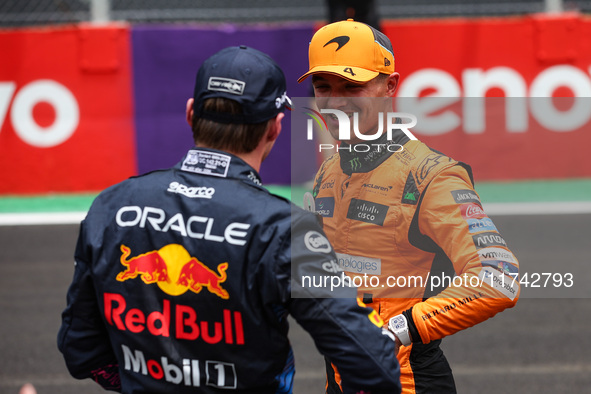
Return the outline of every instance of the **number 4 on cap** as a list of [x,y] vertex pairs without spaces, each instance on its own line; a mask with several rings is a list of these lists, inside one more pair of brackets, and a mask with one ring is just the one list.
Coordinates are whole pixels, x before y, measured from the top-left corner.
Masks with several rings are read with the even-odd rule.
[[344,69],[343,72],[351,74],[353,76],[355,76],[356,75],[350,67],[348,67]]

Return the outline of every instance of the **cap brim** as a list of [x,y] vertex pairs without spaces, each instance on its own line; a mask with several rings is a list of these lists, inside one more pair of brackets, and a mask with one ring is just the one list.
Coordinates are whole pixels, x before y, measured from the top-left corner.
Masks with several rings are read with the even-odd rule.
[[311,69],[297,80],[299,84],[301,82],[311,75],[321,73],[325,73],[337,75],[349,80],[357,82],[367,82],[379,75],[379,72],[357,67],[350,67],[339,65],[328,65],[324,66],[317,66]]

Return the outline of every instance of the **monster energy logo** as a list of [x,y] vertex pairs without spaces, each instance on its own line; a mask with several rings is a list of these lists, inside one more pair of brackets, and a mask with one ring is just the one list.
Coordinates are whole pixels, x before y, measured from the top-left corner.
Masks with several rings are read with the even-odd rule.
[[358,169],[362,166],[360,161],[358,157],[356,157],[349,161],[350,166],[351,164],[351,169],[354,171]]

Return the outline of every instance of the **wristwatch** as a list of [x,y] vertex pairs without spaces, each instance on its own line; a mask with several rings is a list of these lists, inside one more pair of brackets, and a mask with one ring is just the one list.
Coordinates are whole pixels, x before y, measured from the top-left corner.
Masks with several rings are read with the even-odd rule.
[[411,344],[411,340],[409,332],[408,323],[406,317],[401,314],[391,318],[388,323],[388,327],[400,341],[403,346],[407,346]]

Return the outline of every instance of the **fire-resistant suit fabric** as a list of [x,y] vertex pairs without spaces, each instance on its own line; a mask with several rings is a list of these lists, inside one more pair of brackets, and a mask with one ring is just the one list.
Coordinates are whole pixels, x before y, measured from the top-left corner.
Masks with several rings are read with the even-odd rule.
[[[331,277],[330,267],[336,264],[335,255],[315,216],[296,207],[287,200],[269,193],[262,185],[258,173],[238,157],[220,151],[193,148],[176,167],[131,178],[106,190],[96,198],[82,224],[75,254],[75,270],[58,336],[58,346],[72,375],[78,379],[91,378],[107,389],[127,393],[175,392],[180,393],[288,393],[292,391],[295,366],[288,335],[287,315],[291,314],[311,335],[318,349],[348,375],[342,384],[346,392],[400,392],[399,369],[393,340],[383,333],[382,322],[374,311],[357,301],[355,288],[340,287],[320,299],[298,279],[304,277]],[[302,297],[292,298],[292,289]]]
[[[364,302],[378,312],[385,322],[402,312],[408,320],[413,344],[401,347],[398,356],[401,367],[401,380],[404,393],[443,393],[456,392],[452,372],[439,347],[441,338],[475,325],[514,305],[518,298],[518,262],[490,218],[486,215],[474,187],[470,167],[456,161],[416,140],[411,140],[399,129],[391,142],[383,138],[373,145],[382,148],[368,153],[355,152],[355,146],[341,145],[338,152],[324,162],[316,176],[313,193],[317,213],[322,217],[324,229],[337,254],[339,265],[352,280]],[[338,392],[339,371],[328,369],[328,392]]]

